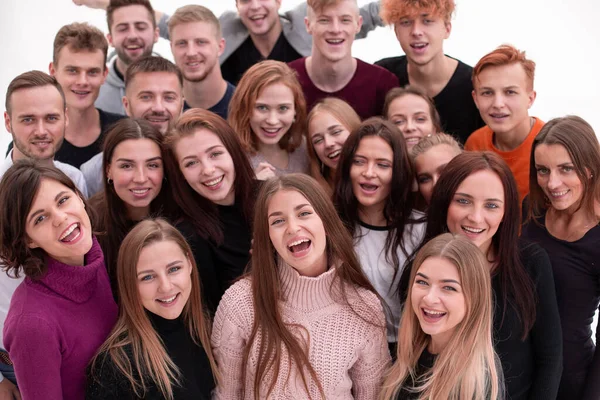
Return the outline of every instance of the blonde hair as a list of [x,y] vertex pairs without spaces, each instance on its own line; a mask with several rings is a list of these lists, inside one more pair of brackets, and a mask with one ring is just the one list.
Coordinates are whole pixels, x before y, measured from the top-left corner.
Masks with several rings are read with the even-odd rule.
[[418,143],[414,145],[411,151],[410,155],[413,161],[417,158],[416,157],[426,152],[432,148],[439,145],[447,145],[451,147],[456,153],[456,155],[462,153],[463,149],[461,144],[452,136],[448,134],[444,133],[438,133],[421,139]]
[[222,35],[220,23],[218,19],[210,9],[200,5],[190,4],[178,8],[168,21],[168,28],[169,36],[172,36],[172,32],[175,27],[182,24],[198,22],[204,22],[214,26],[215,30],[216,38],[221,39]]
[[453,334],[445,348],[437,356],[434,366],[422,377],[416,377],[416,370],[420,356],[432,340],[421,328],[418,318],[414,312],[411,297],[413,284],[409,284],[409,290],[398,332],[397,360],[386,376],[380,398],[386,400],[395,398],[403,387],[414,381],[414,387],[406,389],[420,392],[418,400],[433,399],[466,400],[479,399],[501,399],[501,369],[492,344],[492,292],[489,268],[484,256],[477,246],[464,237],[446,233],[436,237],[430,241],[417,253],[411,272],[409,282],[413,283],[420,266],[429,257],[441,257],[453,264],[458,271],[465,300],[466,313],[462,321],[456,326]]

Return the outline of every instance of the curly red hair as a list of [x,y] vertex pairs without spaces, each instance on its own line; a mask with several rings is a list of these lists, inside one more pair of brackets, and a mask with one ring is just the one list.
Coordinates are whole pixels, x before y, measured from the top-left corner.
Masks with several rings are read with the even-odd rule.
[[398,22],[403,18],[408,17],[413,17],[424,12],[441,17],[444,21],[449,22],[455,9],[455,0],[381,0],[381,6],[380,15],[386,24],[394,24]]

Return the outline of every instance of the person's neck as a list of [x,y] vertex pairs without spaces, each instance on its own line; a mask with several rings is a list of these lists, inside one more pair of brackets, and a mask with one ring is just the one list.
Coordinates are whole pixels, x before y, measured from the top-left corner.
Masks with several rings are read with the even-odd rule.
[[282,32],[282,26],[280,20],[278,19],[275,25],[272,29],[263,35],[253,35],[251,32],[250,35],[251,39],[254,45],[261,55],[262,57],[266,58],[269,56],[273,49]]
[[325,92],[331,93],[336,92],[344,88],[352,79],[355,75],[358,63],[356,59],[349,54],[344,59],[333,61],[327,59],[313,48],[312,56],[306,57],[305,64],[308,75],[314,85],[319,89]]
[[125,74],[125,73],[128,67],[128,65],[119,58],[117,56],[116,63],[116,67],[118,70],[123,76],[124,78]]
[[513,130],[499,134],[494,133],[493,138],[494,146],[501,151],[510,151],[515,149],[519,146],[526,140],[535,122],[535,118],[529,117],[522,120]]
[[443,54],[443,52],[441,52],[428,63],[424,65],[417,65],[408,61],[407,69],[409,84],[420,89],[432,98],[439,94],[451,78],[457,66],[458,61]]
[[579,202],[565,210],[557,210],[553,207],[549,207],[546,213],[546,226],[552,235],[561,239],[569,241],[576,240],[580,238],[590,229],[598,224],[600,213],[600,202],[595,201],[593,210],[589,210],[584,206],[579,207]]
[[268,163],[277,168],[286,169],[289,163],[289,154],[286,150],[281,148],[278,143],[272,144],[265,144],[261,142],[258,145],[258,151]]
[[358,206],[358,214],[360,221],[368,225],[379,227],[387,227],[388,223],[384,215],[384,205],[374,205],[375,206],[366,207]]
[[69,119],[69,123],[65,131],[65,139],[75,146],[82,147],[92,144],[98,137],[101,131],[100,124],[100,113],[93,105],[85,109],[78,109],[71,107],[67,107],[67,114]]
[[[13,148],[11,156],[13,163],[17,161],[26,159],[30,159],[30,158],[19,151],[16,146]],[[36,159],[40,164],[45,166],[52,167],[54,166],[53,160],[54,156],[50,158],[44,159]]]
[[184,80],[183,92],[184,98],[188,105],[192,108],[200,108],[208,110],[218,104],[225,95],[227,88],[227,82],[223,79],[219,68],[215,66],[210,74],[206,78],[199,82],[195,82]]
[[130,220],[136,222],[140,221],[147,217],[150,213],[150,206],[142,207],[132,207],[128,205],[127,206],[127,214]]
[[444,332],[444,333],[432,336],[430,341],[427,347],[428,352],[433,355],[438,355],[444,350],[448,343],[450,339],[449,334],[452,332]]

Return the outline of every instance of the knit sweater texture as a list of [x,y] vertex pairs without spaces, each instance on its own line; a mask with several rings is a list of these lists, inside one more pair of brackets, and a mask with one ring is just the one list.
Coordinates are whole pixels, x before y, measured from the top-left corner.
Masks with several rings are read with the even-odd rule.
[[4,343],[14,364],[22,399],[67,400],[82,400],[85,394],[86,366],[104,341],[116,322],[118,310],[113,298],[101,248],[94,237],[92,249],[85,256],[85,266],[69,266],[53,259],[47,258],[48,272],[38,280],[26,278],[14,293],[4,328]]
[[[361,289],[356,290],[346,285],[348,301],[356,312],[341,301],[338,295],[340,287],[333,268],[315,278],[301,276],[291,267],[281,262],[279,273],[282,297],[279,303],[283,321],[296,336],[309,341],[308,358],[317,375],[326,399],[376,399],[378,394],[384,373],[390,364],[390,360],[385,331],[385,319],[381,303],[374,293]],[[252,330],[255,312],[253,301],[251,280],[247,278],[239,281],[227,290],[218,308],[213,325],[212,340],[213,351],[220,369],[222,380],[216,391],[217,399],[254,399],[254,383],[261,337],[260,332],[251,347],[247,365],[242,365],[244,351]],[[310,393],[306,392],[297,367],[291,362],[287,352],[282,349],[280,369],[275,386],[269,397],[273,399],[294,399],[307,398],[322,399],[317,384],[306,371],[305,375]],[[266,395],[272,375],[268,374],[261,384],[261,398]],[[367,322],[372,314],[376,317],[374,323]],[[242,369],[246,370],[245,382],[242,381]]]

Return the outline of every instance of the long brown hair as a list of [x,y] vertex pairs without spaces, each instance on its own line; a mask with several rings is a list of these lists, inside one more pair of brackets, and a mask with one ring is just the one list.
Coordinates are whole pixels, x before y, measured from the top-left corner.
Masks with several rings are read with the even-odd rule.
[[[355,313],[368,322],[377,325],[377,311],[365,303],[363,307],[348,303],[347,290],[350,289],[354,294],[360,287],[377,294],[362,271],[353,249],[352,239],[337,215],[335,208],[321,186],[312,178],[303,174],[291,174],[273,179],[266,182],[259,193],[254,221],[252,267],[249,274],[252,284],[252,291],[255,317],[251,335],[244,350],[242,383],[244,382],[252,346],[259,339],[259,353],[254,381],[255,399],[269,397],[276,384],[282,356],[282,346],[287,350],[289,357],[296,365],[302,378],[305,389],[309,392],[305,370],[318,385],[321,395],[325,399],[322,386],[308,358],[308,352],[284,324],[278,302],[282,299],[282,291],[278,273],[279,257],[270,239],[268,219],[268,205],[274,194],[281,190],[297,191],[306,198],[322,221],[327,239],[326,250],[329,265],[335,265],[335,276],[332,288],[343,304],[348,304]],[[272,377],[267,394],[260,394],[261,384],[272,371]],[[360,301],[361,297],[357,296],[355,302]],[[260,337],[269,339],[260,341]],[[360,310],[367,308],[367,313]],[[382,335],[385,328],[382,324]]]
[[459,322],[446,346],[437,357],[431,370],[426,373],[425,377],[416,381],[413,389],[421,393],[418,399],[449,399],[453,400],[496,399],[500,397],[502,391],[500,382],[502,373],[492,342],[492,316],[493,312],[491,280],[487,263],[482,253],[477,246],[464,237],[446,233],[431,239],[417,254],[410,275],[410,285],[407,299],[399,327],[397,355],[397,361],[387,374],[380,398],[386,400],[395,399],[402,387],[407,385],[411,378],[415,378],[419,358],[431,341],[431,337],[424,332],[414,311],[411,296],[414,281],[421,264],[430,257],[440,257],[450,262],[459,271],[461,289],[464,295],[466,312],[464,318]]
[[251,129],[249,121],[254,111],[256,101],[265,88],[273,84],[281,83],[290,88],[294,97],[295,119],[288,131],[279,141],[279,147],[291,153],[301,145],[303,133],[306,129],[306,103],[301,86],[293,70],[283,62],[271,60],[266,60],[256,64],[246,71],[239,82],[230,103],[228,121],[232,128],[238,134],[246,152],[254,155],[258,150],[258,139]]
[[[125,238],[119,252],[117,270],[120,304],[119,320],[91,363],[92,375],[96,368],[102,369],[101,362],[110,358],[118,370],[128,381],[137,397],[143,397],[150,384],[155,384],[164,398],[173,399],[173,384],[179,384],[179,370],[165,349],[162,340],[154,329],[141,301],[138,287],[137,266],[141,251],[145,248],[155,243],[170,241],[179,246],[191,265],[191,278],[192,286],[190,296],[182,312],[184,322],[194,342],[203,348],[209,360],[214,378],[218,379],[216,364],[211,352],[210,339],[210,317],[204,313],[199,275],[190,247],[178,230],[162,219],[147,219],[137,224]],[[131,359],[128,355],[127,347],[131,348]]]
[[171,185],[173,198],[178,207],[178,214],[191,220],[199,235],[205,239],[210,239],[219,245],[223,240],[223,233],[219,223],[216,205],[200,195],[189,185],[182,173],[175,152],[175,146],[181,138],[193,135],[198,129],[206,129],[214,133],[220,140],[231,157],[235,168],[235,178],[234,182],[235,202],[241,209],[248,226],[252,226],[252,218],[254,210],[255,190],[255,177],[249,161],[235,132],[220,116],[206,110],[194,108],[187,111],[177,120],[173,129],[166,135],[165,140],[166,155],[165,159],[166,173],[173,184]]
[[531,151],[530,166],[530,187],[528,219],[535,219],[541,216],[548,207],[550,203],[537,181],[537,170],[535,160],[535,149],[541,144],[563,146],[568,153],[574,166],[575,171],[583,186],[582,195],[577,210],[582,208],[592,216],[595,216],[595,203],[600,201],[600,145],[593,129],[585,120],[576,116],[567,116],[560,118],[556,118],[546,123],[534,140]]

